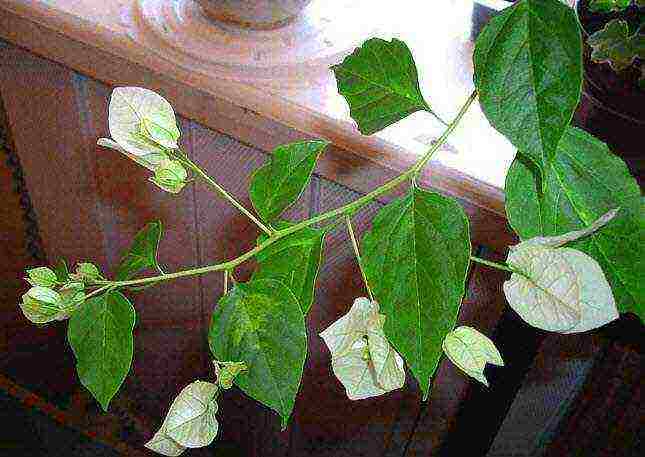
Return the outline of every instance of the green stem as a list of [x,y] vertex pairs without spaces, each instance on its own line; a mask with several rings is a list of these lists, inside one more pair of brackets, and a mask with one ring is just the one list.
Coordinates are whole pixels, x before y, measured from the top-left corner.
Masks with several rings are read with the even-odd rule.
[[473,104],[477,97],[477,92],[473,91],[466,102],[462,107],[453,121],[448,126],[442,134],[434,143],[428,152],[414,165],[413,170],[415,170],[412,176],[416,178],[431,159],[436,151],[445,143],[450,134],[452,134],[472,104]]
[[266,226],[248,210],[232,196],[227,191],[208,175],[196,164],[189,159],[185,153],[180,157],[180,161],[202,179],[211,187],[228,201],[236,208],[245,215],[259,227],[263,231],[267,234],[270,235],[275,232]]
[[369,296],[371,301],[374,301],[373,295],[369,286],[365,272],[363,268],[363,264],[361,258],[357,241],[354,232],[351,221],[351,218],[349,214],[345,215],[345,219],[348,231],[359,267],[361,274],[363,280]]
[[[132,280],[111,282],[111,284],[118,287],[159,282],[190,276],[206,274],[212,272],[232,269],[252,258],[272,244],[281,239],[306,227],[314,225],[327,220],[355,212],[378,197],[389,192],[403,183],[416,176],[431,158],[436,151],[442,147],[450,134],[454,130],[476,98],[476,92],[473,92],[450,125],[424,156],[414,165],[405,172],[374,190],[350,203],[278,231],[268,232],[270,236],[263,242],[235,259],[218,264],[191,269],[168,274]],[[194,171],[213,183],[218,188],[222,189],[194,164],[187,159],[186,165],[190,167],[195,166]]]
[[515,273],[515,271],[506,265],[501,264],[491,261],[474,256],[471,255],[470,258],[472,261],[485,265],[492,267],[499,270],[507,271],[513,273]]
[[95,290],[86,295],[84,298],[86,300],[93,296],[98,294],[102,292],[107,289],[113,288],[114,287],[114,283],[109,283],[111,284],[106,285]]

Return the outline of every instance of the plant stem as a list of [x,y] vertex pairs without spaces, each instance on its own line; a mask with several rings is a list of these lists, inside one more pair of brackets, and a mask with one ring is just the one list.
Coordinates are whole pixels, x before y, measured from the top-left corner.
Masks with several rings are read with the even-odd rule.
[[461,108],[454,120],[450,123],[446,129],[438,139],[434,143],[430,149],[413,167],[414,171],[411,177],[416,178],[431,159],[436,151],[443,145],[449,136],[456,128],[470,107],[477,97],[477,92],[473,91],[466,102]]
[[515,271],[506,265],[505,265],[484,259],[474,256],[471,255],[470,258],[472,261],[485,265],[492,267],[496,269],[511,272],[511,273],[515,273]]
[[91,297],[98,294],[107,289],[114,287],[114,284],[112,283],[107,285],[106,285],[95,290],[86,295],[84,298],[86,300]]
[[362,277],[364,283],[371,301],[374,301],[373,295],[369,286],[362,262],[357,241],[354,232],[351,221],[351,218],[349,214],[345,215],[345,219],[348,231],[359,267]]
[[189,159],[185,153],[180,157],[180,161],[191,170],[217,192],[227,200],[235,207],[252,221],[263,231],[270,236],[275,232],[266,226],[248,210],[215,181],[209,176],[196,164]]
[[[273,243],[285,237],[302,229],[333,218],[353,213],[378,197],[388,192],[417,175],[431,158],[436,151],[442,147],[450,134],[454,130],[476,98],[477,94],[473,92],[446,130],[431,147],[427,153],[414,165],[400,175],[365,195],[341,207],[329,211],[281,230],[270,232],[265,228],[270,238],[235,259],[218,264],[212,265],[156,276],[132,280],[111,282],[113,286],[127,286],[160,282],[185,277],[205,274],[216,271],[230,270],[250,259]],[[222,188],[200,170],[199,167],[186,158],[186,164],[198,174],[214,185],[217,190]],[[261,227],[265,227],[251,215],[250,217]],[[248,212],[238,203],[240,210],[246,214]],[[222,189],[223,195],[229,195]]]

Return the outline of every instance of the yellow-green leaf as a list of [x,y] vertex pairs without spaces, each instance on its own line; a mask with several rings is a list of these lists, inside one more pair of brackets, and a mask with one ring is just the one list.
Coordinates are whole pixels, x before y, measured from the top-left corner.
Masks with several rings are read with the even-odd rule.
[[492,341],[487,337],[472,327],[464,326],[460,326],[448,334],[445,338],[443,344],[443,349],[449,359],[461,370],[468,375],[476,379],[488,387],[489,383],[484,374],[485,365],[489,363],[500,366],[505,365],[499,352]]
[[277,412],[282,417],[282,429],[286,428],[287,423],[292,411],[302,375],[307,347],[307,340],[304,316],[295,296],[284,284],[275,280],[263,279],[237,284],[228,294],[221,298],[213,314],[210,327],[209,340],[211,350],[216,360],[230,360],[244,362],[249,370],[236,375],[234,383],[248,395]]

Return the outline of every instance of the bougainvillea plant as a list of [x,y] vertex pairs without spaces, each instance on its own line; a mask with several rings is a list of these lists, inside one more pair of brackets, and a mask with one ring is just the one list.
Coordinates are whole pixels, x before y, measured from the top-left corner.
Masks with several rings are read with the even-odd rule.
[[[162,224],[154,221],[142,229],[122,258],[115,277],[107,279],[96,265],[86,261],[69,272],[65,264],[29,270],[27,280],[31,286],[20,305],[25,316],[36,324],[68,319],[68,339],[76,358],[79,380],[106,410],[128,373],[132,359],[135,310],[126,292],[192,276],[215,273],[224,275],[224,293],[213,313],[208,337],[213,358],[213,378],[209,381],[197,380],[184,388],[170,405],[167,416],[146,446],[164,455],[180,455],[185,449],[209,445],[218,435],[217,396],[234,385],[281,416],[283,428],[287,427],[302,377],[307,350],[306,315],[315,302],[316,280],[327,232],[343,228],[348,230],[365,285],[365,297],[357,297],[346,314],[319,335],[329,347],[332,370],[353,401],[385,394],[404,385],[407,367],[427,399],[432,378],[443,354],[466,374],[485,384],[485,364],[503,365],[503,359],[491,340],[473,327],[456,327],[468,269],[473,261],[511,273],[503,288],[509,304],[523,320],[540,329],[564,333],[583,332],[602,326],[628,311],[644,318],[645,270],[643,202],[640,189],[622,161],[600,141],[570,124],[582,90],[582,38],[575,12],[558,0],[520,0],[494,17],[478,37],[474,54],[476,89],[425,155],[399,176],[350,203],[306,220],[286,220],[282,214],[303,194],[327,141],[306,141],[278,146],[270,160],[252,175],[249,192],[254,211],[242,205],[184,153],[173,107],[160,96],[144,88],[124,87],[113,90],[109,107],[110,139],[100,139],[98,144],[117,150],[151,171],[150,181],[164,192],[179,193],[190,178],[202,180],[256,224],[260,232],[256,246],[233,260],[169,273],[159,268],[156,249],[162,238]],[[505,264],[473,257],[467,215],[456,200],[419,186],[417,178],[477,99],[491,124],[514,144],[518,151],[505,182],[507,216],[522,242],[510,248]],[[421,92],[411,51],[402,41],[367,40],[332,71],[361,133],[372,134],[420,110],[431,111]],[[381,208],[359,245],[352,227],[352,217],[368,203],[406,183],[408,193]],[[258,267],[249,282],[235,282],[231,273],[240,264],[255,257]]]

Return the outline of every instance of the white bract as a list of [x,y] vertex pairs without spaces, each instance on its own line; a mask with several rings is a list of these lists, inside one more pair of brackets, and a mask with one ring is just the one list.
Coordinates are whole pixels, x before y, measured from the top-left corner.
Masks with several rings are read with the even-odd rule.
[[461,326],[449,333],[445,338],[443,344],[443,349],[449,359],[461,370],[468,375],[476,379],[487,386],[489,385],[484,373],[484,369],[487,363],[489,363],[500,366],[505,366],[500,354],[492,341],[487,337],[475,329],[467,326]]
[[120,151],[133,160],[149,169],[154,171],[163,160],[167,158],[167,150],[178,148],[178,142],[180,135],[173,108],[167,100],[149,89],[134,87],[119,87],[113,91],[109,106],[109,128],[112,140],[103,138],[98,141],[99,145]]
[[618,313],[611,289],[600,266],[594,259],[580,251],[570,248],[560,248],[563,244],[591,234],[609,222],[618,211],[612,210],[586,229],[552,237],[537,237],[521,243],[511,248],[507,262],[516,272],[504,284],[504,291],[509,304],[527,323],[540,329],[564,333],[572,333],[590,330],[601,326],[617,318]]
[[51,289],[40,286],[34,286],[28,290],[28,292],[22,296],[22,300],[20,306],[26,318],[32,322],[38,324],[42,324],[58,320],[66,319],[68,316],[63,308],[63,299],[59,293]]
[[180,133],[176,123],[175,113],[170,103],[158,94],[148,89],[136,87],[119,87],[113,91],[109,106],[109,128],[112,138],[120,145],[131,153],[140,156],[148,154],[150,150],[151,142],[168,149],[174,149],[178,147],[178,141]]
[[356,400],[377,396],[402,387],[405,381],[405,373],[402,359],[389,343],[383,331],[384,315],[379,314],[378,304],[363,297],[356,299],[349,312],[330,326],[320,334],[331,352],[332,358],[332,369],[346,390],[349,399]]
[[195,381],[183,389],[173,402],[165,419],[160,429],[145,446],[150,449],[165,456],[178,456],[187,448],[194,448],[208,446],[214,439],[218,430],[218,423],[215,416],[218,409],[215,397],[218,390],[217,385],[202,381]]
[[50,288],[55,286],[57,282],[57,278],[55,273],[50,268],[46,267],[38,267],[31,269],[27,270],[27,276],[26,280],[33,286],[40,286]]

